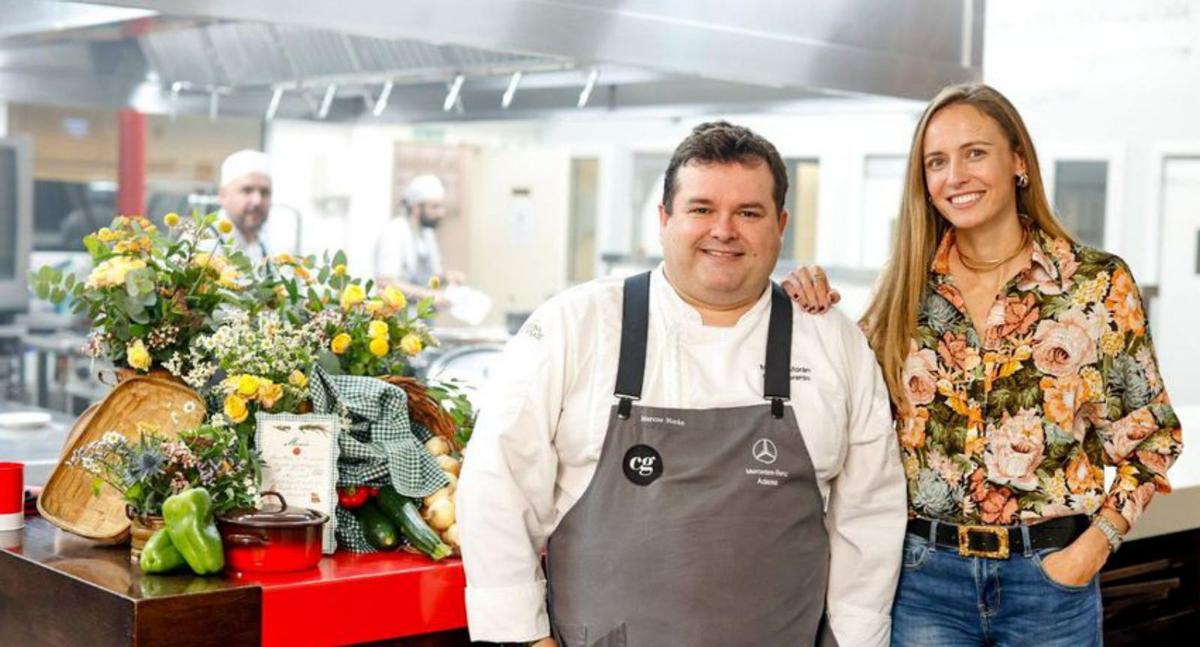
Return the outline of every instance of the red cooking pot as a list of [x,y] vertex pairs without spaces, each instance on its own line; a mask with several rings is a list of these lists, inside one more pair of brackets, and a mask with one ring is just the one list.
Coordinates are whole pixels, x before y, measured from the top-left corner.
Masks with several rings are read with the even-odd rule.
[[222,538],[227,569],[239,572],[282,572],[308,569],[316,566],[321,557],[323,525],[330,519],[325,513],[305,508],[289,508],[283,496],[276,492],[263,492],[263,498],[276,497],[280,505],[277,509],[233,510],[217,518],[218,528]]

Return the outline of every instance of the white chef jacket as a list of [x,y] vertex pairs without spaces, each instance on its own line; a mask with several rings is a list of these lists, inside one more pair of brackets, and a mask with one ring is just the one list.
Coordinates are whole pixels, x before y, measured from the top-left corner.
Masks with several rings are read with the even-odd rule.
[[417,233],[413,231],[407,217],[393,217],[384,225],[376,245],[375,272],[376,279],[397,279],[416,285],[425,285],[432,276],[439,276],[443,274],[440,246],[435,229],[422,226]]
[[[540,568],[540,555],[559,522],[582,495],[594,475],[609,421],[618,364],[622,306],[622,279],[600,279],[561,293],[539,308],[506,347],[499,372],[486,391],[457,490],[458,525],[467,580],[466,603],[472,640],[521,642],[549,635],[545,580]],[[791,402],[825,501],[831,554],[827,597],[830,626],[842,647],[889,644],[890,612],[900,569],[907,512],[905,483],[884,380],[861,331],[839,311],[816,317],[793,308]],[[704,326],[699,313],[680,298],[658,267],[653,274],[642,406],[704,409],[763,404],[763,372],[770,306],[769,289],[733,327]],[[630,604],[636,604],[637,591],[630,591]]]

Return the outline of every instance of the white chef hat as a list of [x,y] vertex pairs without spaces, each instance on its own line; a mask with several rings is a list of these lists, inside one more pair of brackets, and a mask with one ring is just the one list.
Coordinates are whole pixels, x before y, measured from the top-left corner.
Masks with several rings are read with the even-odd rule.
[[408,205],[437,200],[443,200],[446,195],[445,187],[437,176],[427,174],[414,177],[408,185],[404,193],[404,200]]
[[220,186],[224,186],[237,179],[253,173],[259,173],[270,177],[271,173],[270,159],[267,154],[256,150],[244,149],[230,155],[222,162],[220,177]]

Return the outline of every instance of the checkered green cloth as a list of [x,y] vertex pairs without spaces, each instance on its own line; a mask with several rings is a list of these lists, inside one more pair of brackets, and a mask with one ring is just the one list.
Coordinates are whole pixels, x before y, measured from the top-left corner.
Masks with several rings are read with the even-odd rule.
[[[423,445],[432,435],[422,426],[410,423],[407,396],[403,389],[373,377],[338,375],[331,375],[318,367],[309,386],[314,413],[332,413],[342,416],[344,426],[339,435],[338,486],[380,486],[391,484],[400,494],[415,498],[422,498],[449,484],[449,480]],[[354,514],[339,507],[336,511],[336,536],[339,546],[355,552],[374,552]]]

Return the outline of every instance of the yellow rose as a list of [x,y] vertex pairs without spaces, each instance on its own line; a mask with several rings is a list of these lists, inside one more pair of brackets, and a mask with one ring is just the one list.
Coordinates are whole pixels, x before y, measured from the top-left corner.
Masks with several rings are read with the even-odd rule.
[[133,343],[127,346],[126,359],[130,367],[140,370],[147,370],[151,364],[151,357],[141,339],[136,339]]
[[181,217],[176,213],[172,212],[165,215],[164,218],[164,223],[169,227],[174,227],[178,225],[181,221]]
[[365,307],[367,312],[372,315],[379,313],[384,308],[384,303],[379,299],[370,299],[365,302]]
[[351,284],[345,288],[340,298],[340,305],[345,310],[349,310],[350,308],[363,302],[365,298],[365,294],[363,288],[357,284]]
[[304,373],[298,370],[293,370],[289,377],[289,383],[298,388],[304,388],[308,383],[308,378]]
[[221,286],[232,289],[236,289],[240,287],[238,282],[241,277],[240,271],[233,267],[227,267],[220,272],[218,282]]
[[369,344],[369,350],[371,354],[377,357],[383,357],[388,353],[389,349],[388,341],[386,337],[376,337],[371,340]]
[[395,309],[403,309],[407,304],[405,294],[399,289],[393,286],[387,286],[383,292],[383,302],[389,307]]
[[273,408],[278,401],[283,395],[283,387],[279,384],[268,382],[261,386],[258,392],[258,399],[260,403],[264,408],[269,409]]
[[389,335],[389,330],[388,326],[384,321],[375,320],[370,322],[368,329],[368,336],[373,339],[378,338],[385,338]]
[[247,398],[252,398],[257,394],[261,384],[260,379],[252,375],[242,375],[238,378],[237,385],[237,394]]
[[242,398],[235,394],[231,394],[225,398],[223,410],[226,416],[234,423],[241,423],[247,418],[249,413],[246,402]]
[[333,269],[333,275],[338,277],[345,276],[347,269],[345,264],[337,264]]
[[409,356],[414,356],[422,351],[423,345],[421,339],[416,335],[411,333],[406,335],[401,339],[400,344],[401,350]]
[[219,232],[226,235],[230,234],[234,230],[234,226],[232,222],[226,219],[222,219],[217,222],[216,228]]
[[331,342],[331,350],[336,354],[340,355],[345,353],[351,343],[352,339],[350,335],[343,332],[334,337]]

